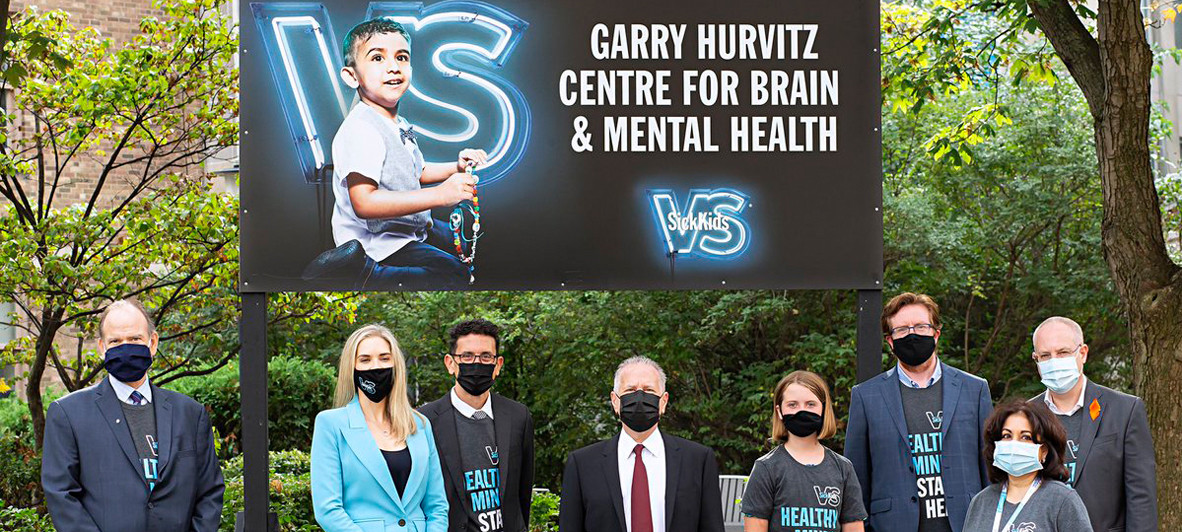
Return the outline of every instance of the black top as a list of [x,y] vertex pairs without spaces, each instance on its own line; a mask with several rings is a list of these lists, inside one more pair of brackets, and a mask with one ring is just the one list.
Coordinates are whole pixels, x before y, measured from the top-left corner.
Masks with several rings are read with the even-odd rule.
[[398,451],[391,451],[383,450],[381,451],[386,461],[392,478],[399,495],[401,497],[410,474],[412,465],[411,455],[408,447]]

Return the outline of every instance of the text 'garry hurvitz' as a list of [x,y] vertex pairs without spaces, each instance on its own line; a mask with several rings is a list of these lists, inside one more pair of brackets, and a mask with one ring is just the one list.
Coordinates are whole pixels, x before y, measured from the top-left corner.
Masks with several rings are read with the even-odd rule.
[[[837,152],[837,117],[831,115],[745,114],[722,117],[693,115],[689,110],[700,107],[718,109],[763,107],[798,110],[809,107],[835,108],[839,103],[839,71],[830,69],[745,69],[743,63],[751,61],[774,61],[777,66],[793,61],[817,61],[821,56],[815,49],[819,26],[815,24],[696,24],[696,53],[691,58],[684,48],[690,24],[601,24],[594,24],[590,33],[590,55],[598,61],[674,61],[696,58],[695,67],[703,61],[723,62],[724,69],[605,69],[563,70],[558,79],[559,100],[567,107],[632,107],[671,111],[667,114],[644,114],[602,117],[600,142],[596,143],[586,116],[575,117],[571,148],[576,152],[646,152],[717,152],[724,151],[739,152]],[[721,133],[714,129],[730,126]]]

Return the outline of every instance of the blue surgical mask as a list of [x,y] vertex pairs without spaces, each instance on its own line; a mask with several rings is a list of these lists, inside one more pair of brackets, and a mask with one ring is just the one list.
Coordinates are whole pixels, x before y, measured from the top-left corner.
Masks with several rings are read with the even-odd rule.
[[121,382],[128,383],[136,382],[143,378],[152,363],[152,357],[150,349],[147,345],[126,343],[108,349],[105,354],[104,366],[111,375]]
[[1075,355],[1061,358],[1052,358],[1046,361],[1036,362],[1041,376],[1041,381],[1050,391],[1060,394],[1067,392],[1075,386],[1081,376]]
[[1022,476],[1044,468],[1039,457],[1041,445],[1037,444],[1017,441],[1004,441],[996,441],[993,465],[1012,476]]

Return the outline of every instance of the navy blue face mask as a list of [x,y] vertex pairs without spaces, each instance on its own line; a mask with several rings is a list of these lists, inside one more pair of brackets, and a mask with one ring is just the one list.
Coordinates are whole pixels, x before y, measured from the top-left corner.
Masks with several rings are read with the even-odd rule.
[[108,349],[105,354],[104,366],[110,375],[122,382],[127,383],[136,382],[143,378],[152,362],[152,357],[150,349],[147,345],[131,343],[126,343]]

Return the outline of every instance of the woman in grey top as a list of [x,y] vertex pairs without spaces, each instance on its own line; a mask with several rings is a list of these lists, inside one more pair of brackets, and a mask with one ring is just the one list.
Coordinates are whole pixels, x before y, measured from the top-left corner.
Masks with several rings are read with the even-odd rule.
[[992,484],[973,497],[962,532],[1093,532],[1086,510],[1078,494],[1064,483],[1069,474],[1063,463],[1066,445],[1066,433],[1059,420],[1043,406],[1021,400],[1014,400],[996,408],[986,421],[984,431],[986,460],[993,460],[988,472]]

